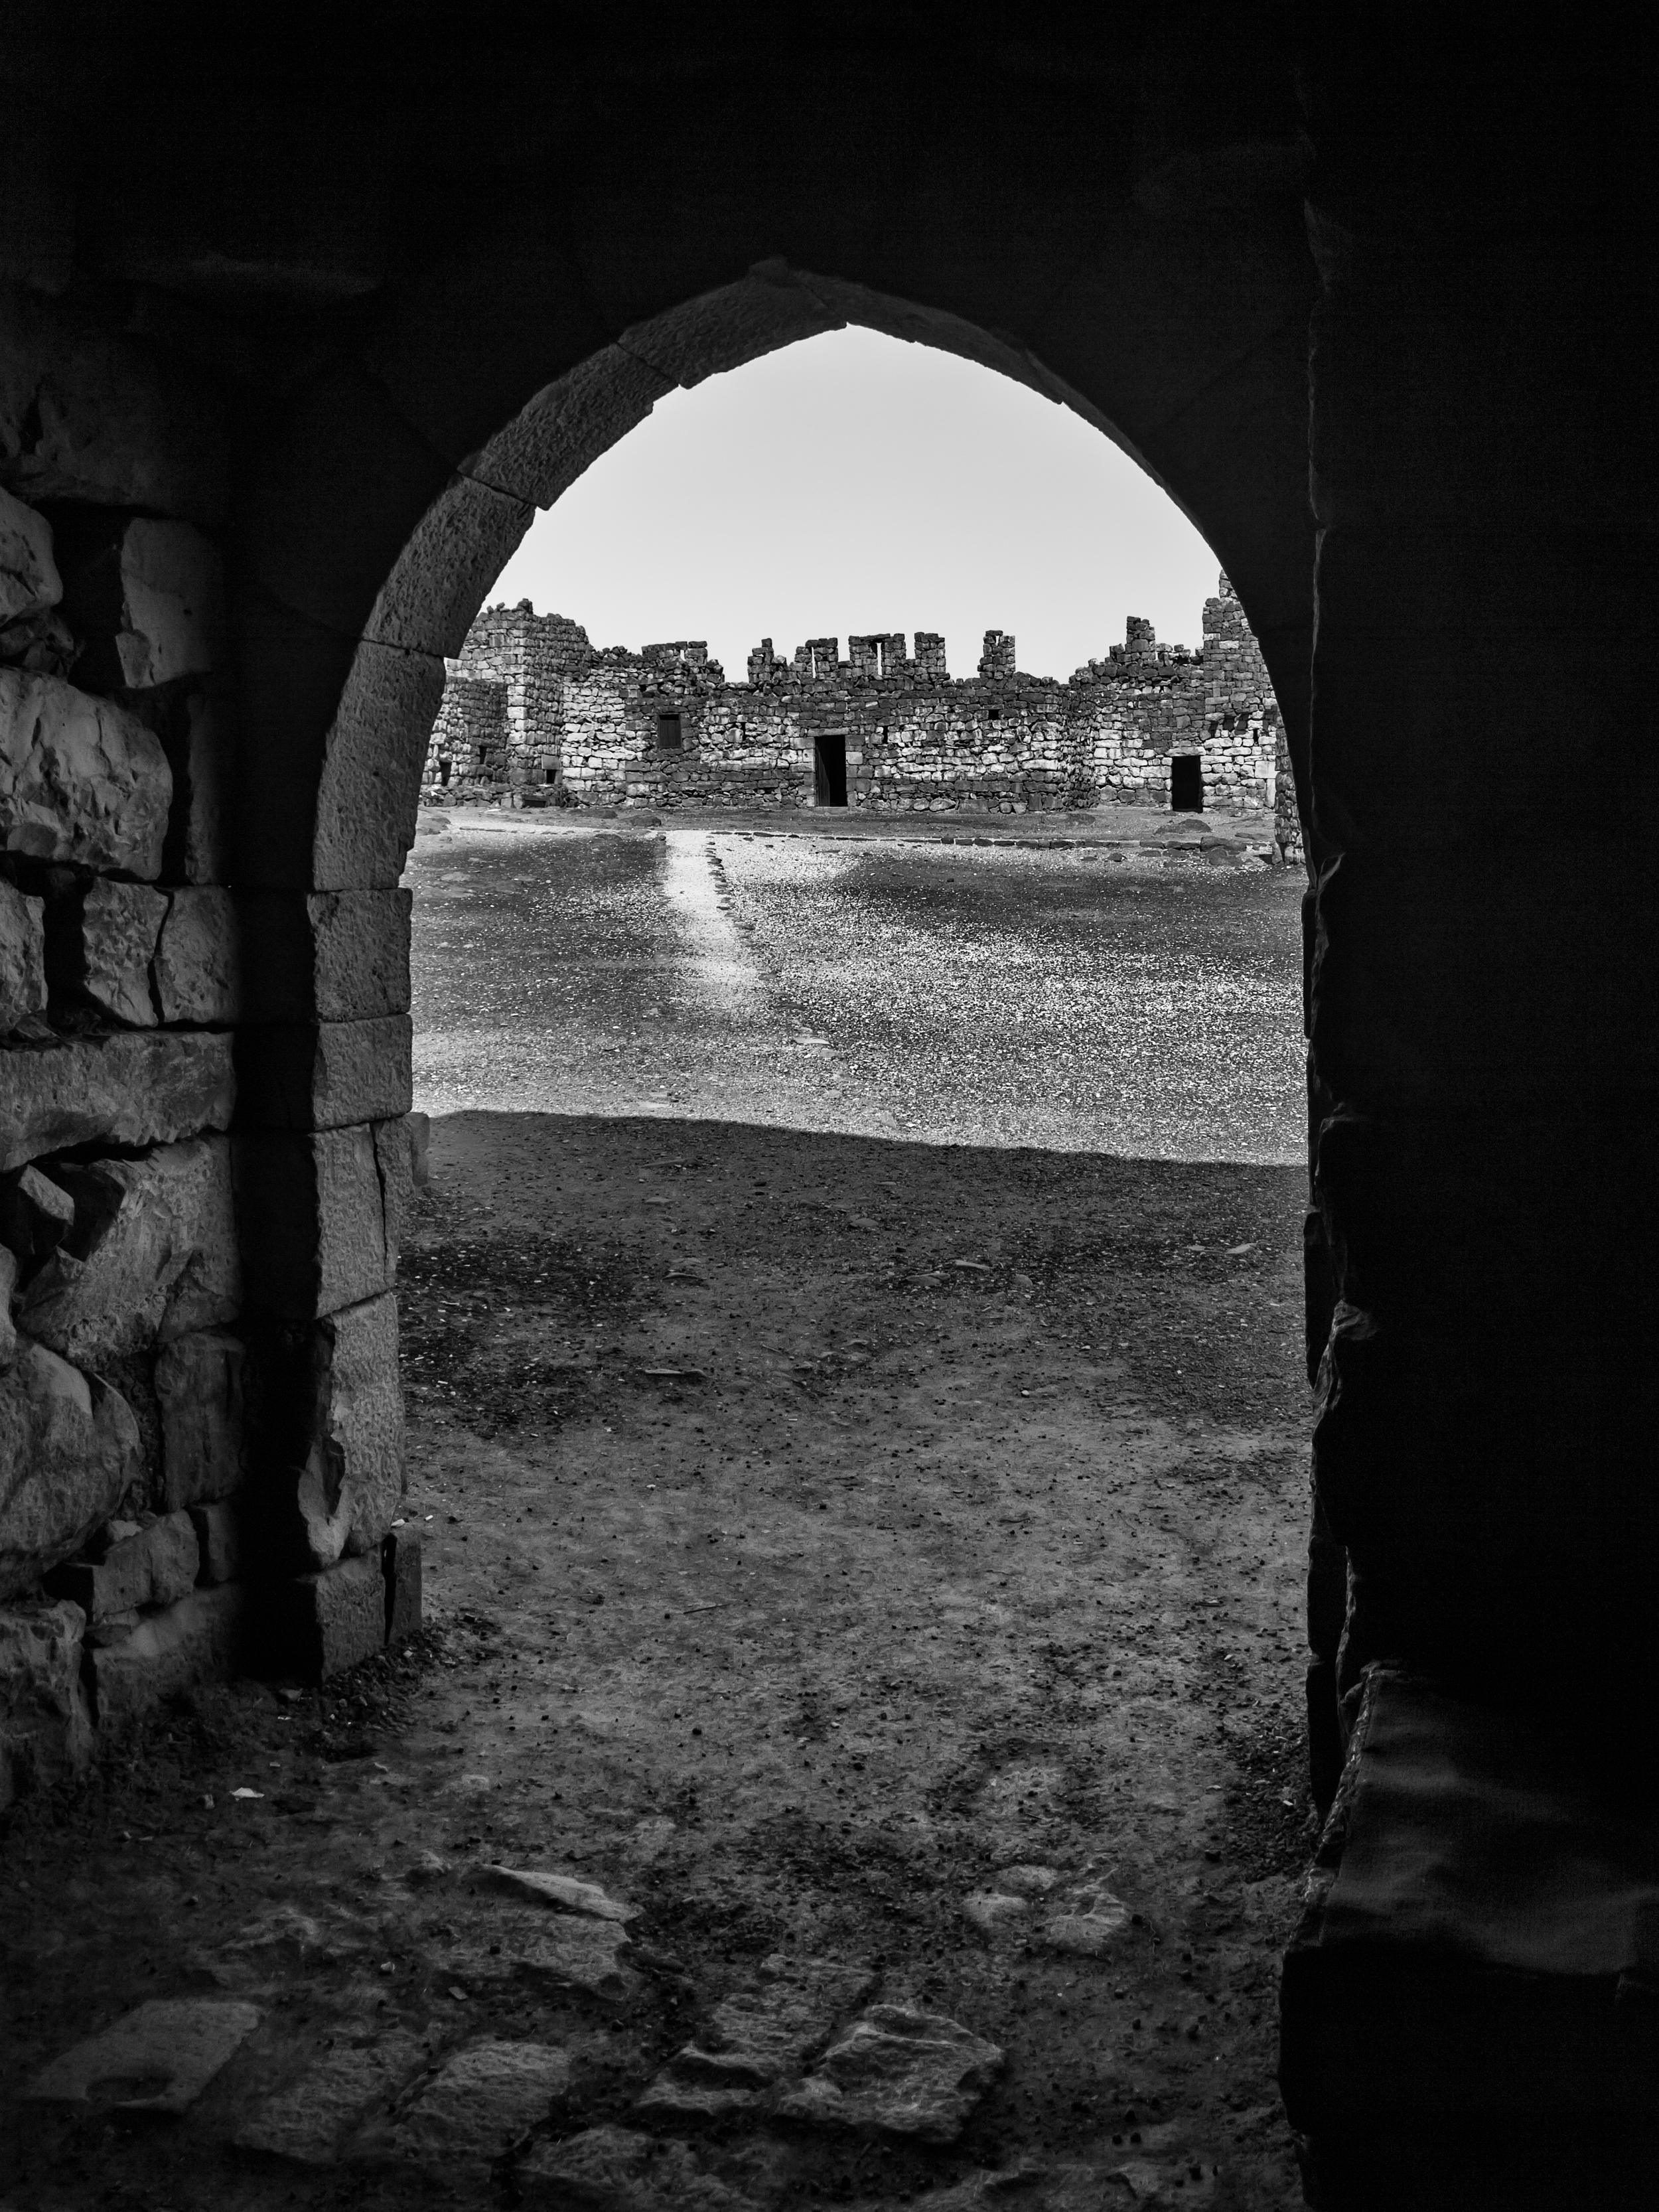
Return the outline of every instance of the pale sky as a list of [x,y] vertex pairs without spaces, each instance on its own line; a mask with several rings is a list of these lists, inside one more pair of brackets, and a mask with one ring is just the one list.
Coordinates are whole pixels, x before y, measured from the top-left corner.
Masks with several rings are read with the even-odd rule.
[[1062,678],[1123,638],[1127,614],[1149,617],[1161,642],[1200,644],[1201,602],[1215,592],[1218,562],[1190,523],[1132,459],[1077,415],[975,363],[859,328],[808,339],[665,398],[536,521],[489,597],[580,621],[598,647],[702,637],[732,680],[744,679],[748,650],[766,635],[783,655],[810,637],[865,631],[943,631],[952,676],[973,674],[987,628],[1013,631],[1021,670]]

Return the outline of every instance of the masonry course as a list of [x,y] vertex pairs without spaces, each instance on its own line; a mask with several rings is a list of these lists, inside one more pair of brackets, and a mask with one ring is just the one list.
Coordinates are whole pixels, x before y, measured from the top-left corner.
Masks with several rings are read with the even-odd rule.
[[[1287,853],[1300,849],[1282,719],[1260,649],[1225,575],[1204,610],[1202,648],[1159,646],[1150,622],[1129,617],[1125,642],[1061,682],[1019,671],[1012,635],[988,630],[975,675],[952,679],[939,634],[867,634],[809,640],[786,659],[765,639],[749,654],[746,683],[731,683],[702,641],[674,641],[629,650],[593,647],[581,626],[562,615],[537,616],[528,601],[483,609],[450,666],[427,757],[422,797],[428,805],[483,801],[515,805],[798,808],[838,804],[871,813],[1032,813],[1197,803],[1206,811],[1274,811],[1276,836]],[[1176,787],[1176,761],[1196,764],[1190,797]]]
[[[349,1664],[385,1642],[387,1613],[378,1552],[403,1492],[403,1440],[390,1271],[408,1152],[407,899],[398,893],[234,893],[224,806],[233,760],[220,553],[206,530],[220,501],[200,477],[217,451],[210,423],[159,415],[135,426],[58,389],[80,341],[74,315],[33,304],[28,323],[39,377],[57,394],[48,447],[23,456],[0,441],[0,1808],[31,1784],[71,1770],[176,1688],[236,1664],[248,1620],[266,1623],[265,1657],[316,1673]],[[278,1258],[244,1295],[249,1177],[295,1210]],[[311,1488],[323,1499],[324,1541],[246,1545],[241,1535],[315,1522]],[[401,1633],[418,1619],[418,1565],[400,1557]],[[283,1453],[249,1449],[250,1407]],[[343,999],[368,992],[368,1018],[338,1020]],[[316,1216],[340,1217],[319,1244]],[[243,963],[245,928],[260,956]]]

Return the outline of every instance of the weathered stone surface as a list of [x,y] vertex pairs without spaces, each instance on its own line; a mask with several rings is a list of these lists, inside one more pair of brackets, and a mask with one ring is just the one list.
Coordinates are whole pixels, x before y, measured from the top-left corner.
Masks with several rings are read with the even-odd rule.
[[87,1006],[137,1029],[154,1026],[157,1014],[150,982],[151,965],[167,909],[167,896],[146,885],[97,878],[89,883],[71,878],[63,891],[46,903],[46,970],[55,1010]]
[[[1207,2192],[1189,2188],[1188,2177],[1182,2173],[1182,2194],[1165,2196],[1166,2174],[1142,2164],[1133,2173],[1120,2163],[1105,2171],[1081,2164],[1046,2165],[1023,2160],[1017,2165],[978,2172],[930,2197],[929,2212],[1129,2212],[1142,2202],[1157,2206],[1182,2203],[1188,2193],[1194,2203],[1202,2203]],[[853,2212],[878,2212],[868,2202],[855,2206]]]
[[16,1281],[17,1262],[15,1255],[8,1247],[0,1244],[0,1371],[9,1368],[15,1359],[17,1347],[16,1334],[12,1312],[12,1300]]
[[535,2144],[514,2171],[521,2202],[533,2212],[745,2212],[751,2203],[703,2169],[684,2143],[607,2125],[586,2130],[574,2136]]
[[244,1472],[244,1370],[246,1349],[240,1339],[220,1330],[187,1332],[167,1345],[155,1363],[155,1384],[161,1425],[163,1501],[168,1511],[226,1498],[240,1486]]
[[394,650],[365,641],[357,646],[325,742],[323,770],[317,795],[312,849],[312,883],[327,890],[396,884],[414,839],[422,765],[410,736],[428,730],[442,695],[446,664],[441,656]]
[[99,690],[146,689],[212,670],[225,659],[225,618],[222,575],[218,551],[202,531],[183,521],[108,515],[93,509],[68,520],[59,533],[58,555],[64,578],[64,612],[73,629],[88,641],[76,674]]
[[988,1934],[1017,1932],[1030,1916],[1030,1904],[1023,1898],[999,1892],[972,1893],[963,1899],[963,1916]]
[[300,1321],[354,1305],[390,1289],[396,1272],[396,1242],[389,1243],[386,1197],[372,1127],[362,1125],[306,1135],[250,1131],[236,1139],[237,1194],[242,1228],[249,1310]]
[[356,2156],[420,2166],[446,2182],[483,2181],[495,2161],[509,2154],[549,2112],[570,2082],[570,2061],[563,2050],[533,2044],[483,2039],[453,2053],[384,2127],[364,2132],[352,2149]]
[[234,1096],[231,1039],[223,1033],[150,1031],[82,1040],[42,1048],[18,1047],[0,1054],[0,1170],[95,1140],[133,1146],[161,1143],[229,1126]]
[[179,1690],[205,1680],[226,1679],[235,1671],[241,1656],[246,1620],[246,1592],[240,1583],[198,1589],[167,1607],[143,1617],[125,1634],[101,1642],[90,1652],[94,1702],[99,1730],[106,1734],[119,1733]]
[[430,1140],[430,1117],[423,1112],[412,1111],[404,1117],[409,1133],[411,1180],[414,1188],[426,1188],[430,1183],[429,1152]]
[[391,1647],[405,1642],[419,1630],[422,1618],[422,1540],[420,1529],[415,1526],[393,1527],[388,1532],[382,1545],[382,1567],[386,1580],[387,1612],[386,1642]]
[[873,2005],[823,2057],[817,2072],[781,2099],[779,2113],[795,2119],[945,2143],[955,2141],[1003,2063],[1003,2051],[947,2018],[905,2005]]
[[396,1297],[388,1293],[308,1325],[257,1328],[251,1346],[250,1403],[258,1408],[249,1431],[259,1475],[259,1487],[274,1545],[300,1565],[325,1566],[340,1555],[377,1550],[399,1510],[404,1488],[404,1414],[397,1357]]
[[329,1129],[406,1115],[411,1093],[412,1024],[408,1015],[391,1015],[368,1020],[299,1025],[250,1024],[238,1036],[238,1079],[249,1118],[256,1126],[302,1130]]
[[234,727],[230,701],[215,691],[148,694],[156,732],[165,750],[173,780],[173,798],[164,858],[164,875],[168,881],[204,886],[226,884],[232,872],[235,763]]
[[92,308],[43,297],[21,285],[0,286],[0,478],[28,500],[61,498],[191,517],[210,526],[223,514],[228,500],[227,443],[222,401],[208,376],[173,353],[165,355],[112,331]]
[[795,1959],[775,1954],[765,1961],[758,1984],[731,1995],[714,2009],[702,2038],[682,2049],[642,2095],[637,2107],[642,2113],[719,2118],[755,2105],[758,2094],[796,2074],[830,2034],[837,2020],[867,1996],[875,1978],[868,1970],[835,1962]]
[[0,878],[0,1037],[9,1034],[27,1019],[44,1014],[46,1004],[44,939],[44,901],[23,894]]
[[504,1906],[489,1925],[487,1939],[467,1938],[445,1948],[443,1972],[471,1987],[526,1976],[561,1988],[578,1990],[613,2003],[626,2001],[639,1987],[639,1978],[625,1962],[631,1948],[625,1929],[616,1923]]
[[23,2094],[29,2101],[106,2106],[132,2112],[176,2113],[185,2112],[258,2026],[261,2014],[251,2003],[221,1999],[190,1998],[147,2002],[100,2033],[82,2042],[37,2073]]
[[167,1606],[188,1595],[195,1588],[200,1563],[195,1529],[187,1513],[179,1512],[161,1516],[104,1545],[100,1557],[67,1562],[51,1571],[46,1584],[52,1595],[75,1602],[90,1621],[98,1622],[133,1609]]
[[378,2119],[397,2093],[428,2059],[428,2046],[407,2031],[392,2029],[366,2046],[333,2050],[311,2065],[290,2085],[259,2103],[234,2138],[239,2148],[313,2166],[332,2163],[349,2130]]
[[161,1022],[199,1025],[228,1024],[237,1020],[240,1010],[240,926],[232,894],[221,887],[206,886],[174,890],[171,895],[155,954],[153,979]]
[[226,1500],[190,1507],[189,1516],[198,1541],[200,1579],[204,1585],[216,1585],[234,1581],[239,1574],[241,1553],[240,1511],[234,1502]]
[[0,1238],[23,1267],[35,1266],[60,1244],[73,1228],[76,1205],[70,1193],[36,1168],[27,1167],[0,1178]]
[[58,1172],[76,1201],[76,1225],[30,1281],[20,1305],[19,1320],[33,1336],[78,1364],[92,1366],[234,1317],[240,1305],[240,1271],[227,1139],[204,1137],[160,1148],[143,1158],[63,1166]]
[[380,1559],[374,1556],[343,1559],[330,1568],[275,1586],[268,1595],[272,1635],[268,1656],[304,1680],[319,1682],[356,1664],[384,1647],[386,1638],[386,1593]]
[[91,1720],[82,1681],[83,1617],[76,1606],[61,1601],[26,1603],[0,1609],[0,1810],[30,1788],[79,1771],[90,1757],[93,1741]]
[[1074,1909],[1050,1917],[1042,1933],[1046,1947],[1070,1955],[1102,1956],[1128,1928],[1131,1917],[1128,1907],[1109,1892],[1085,1890],[1073,1894],[1065,1901]]
[[637,1909],[611,1898],[601,1887],[567,1875],[493,1864],[483,1870],[483,1886],[497,1890],[515,1899],[586,1917],[623,1923],[637,1916]]
[[46,611],[59,604],[63,587],[53,556],[52,528],[45,517],[6,491],[0,489],[0,630]]
[[995,1877],[995,1887],[998,1892],[1027,1899],[1036,1899],[1045,1896],[1057,1887],[1061,1877],[1054,1868],[1036,1863],[1022,1863],[1003,1868]]
[[160,874],[172,792],[172,774],[160,742],[137,717],[105,699],[95,698],[53,677],[0,667],[0,848],[40,860],[75,863],[151,880]]
[[142,1473],[142,1455],[136,1422],[120,1395],[84,1375],[46,1347],[20,1337],[16,1356],[0,1378],[0,1597],[27,1586],[75,1551],[113,1513],[128,1486]]
[[354,1021],[408,1012],[410,1006],[410,924],[412,894],[404,888],[327,892],[252,891],[237,895],[245,926],[246,1009],[251,1020],[286,1024]]
[[413,1198],[412,1161],[406,1120],[401,1116],[373,1124],[376,1167],[381,1183],[386,1237],[390,1265],[395,1277]]

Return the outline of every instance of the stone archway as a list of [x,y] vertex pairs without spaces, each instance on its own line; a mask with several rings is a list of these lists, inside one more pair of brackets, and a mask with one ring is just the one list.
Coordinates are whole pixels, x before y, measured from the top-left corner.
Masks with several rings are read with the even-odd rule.
[[[1546,1716],[1597,1753],[1596,1787],[1630,1801],[1651,1730],[1642,1665],[1653,1559],[1651,831],[1650,253],[1643,75],[1606,29],[1565,46],[1548,26],[1431,53],[1389,18],[1196,4],[1114,9],[1105,27],[988,20],[942,46],[923,17],[684,24],[647,43],[618,10],[574,11],[565,50],[520,38],[501,70],[455,67],[453,25],[410,19],[398,41],[302,45],[288,19],[172,42],[96,10],[22,10],[0,235],[0,482],[16,505],[3,681],[64,711],[16,725],[123,742],[130,842],[99,842],[108,792],[8,822],[16,1015],[1,1056],[10,1173],[76,1152],[110,1197],[113,1163],[200,1140],[212,1201],[179,1248],[223,1258],[233,1036],[245,1267],[181,1338],[240,1331],[268,1526],[246,1562],[264,1636],[301,1603],[318,1663],[385,1623],[374,1517],[342,1528],[337,1448],[394,1474],[390,1314],[406,939],[394,884],[420,731],[467,592],[446,596],[441,571],[509,540],[544,483],[509,438],[492,477],[477,460],[580,364],[609,360],[614,392],[586,432],[573,387],[569,453],[665,389],[810,326],[884,313],[1097,410],[1200,525],[1239,590],[1288,717],[1316,879],[1307,944],[1316,1224],[1308,1334],[1324,1384],[1315,1455],[1323,1510],[1310,1626],[1322,1715],[1339,1686],[1364,1746],[1367,1669],[1416,1668],[1457,1699],[1521,1717],[1491,1737],[1497,1774],[1535,1771]],[[1412,2160],[1449,2133],[1434,2067],[1367,2120],[1372,2054],[1335,2030],[1376,2017],[1338,1961],[1293,1983],[1288,2083],[1299,2123],[1337,2145],[1322,2170],[1332,2202],[1432,2200]],[[1475,2203],[1493,2141],[1548,2155],[1577,2187],[1589,2094],[1476,2032],[1498,2055],[1446,2202]],[[178,994],[84,1034],[52,1021],[33,866],[64,868],[70,988],[83,990],[88,924],[119,908],[143,984]],[[58,1560],[108,1512],[143,1433],[43,1356],[31,1405],[94,1499],[19,1558]],[[7,1661],[40,1740],[84,1749],[78,1649],[27,1606]],[[195,1645],[161,1629],[102,1668],[108,1706],[221,1647],[201,1604]],[[1403,1930],[1391,1989],[1414,2019],[1449,2017]],[[1622,1960],[1641,1987],[1651,1963],[1626,1943],[1582,1967],[1609,2023]],[[224,556],[231,636],[177,617]],[[52,608],[76,600],[78,637],[107,650],[65,678]],[[121,641],[165,632],[184,661],[123,660]],[[39,557],[62,507],[74,586]],[[1526,1962],[1499,1927],[1482,1956],[1500,1981]],[[687,307],[737,289],[741,329]],[[234,854],[213,820],[228,781],[241,827]],[[47,1239],[75,1201],[31,1191]],[[368,1565],[295,1573],[337,1542]],[[227,1408],[229,1389],[183,1382],[179,1401]],[[1579,1987],[1571,1929],[1551,1966]],[[233,1345],[197,1346],[223,1383]]]
[[[335,1296],[374,1366],[353,1382],[369,1404],[390,1404],[394,1383],[392,1334],[380,1322],[371,1355],[367,1333],[393,1280],[395,1230],[375,1196],[386,1177],[368,1133],[390,1124],[410,1103],[406,975],[407,907],[396,885],[413,837],[420,775],[445,665],[530,521],[668,392],[849,321],[975,359],[1076,409],[1148,465],[1146,449],[1169,436],[1154,421],[1136,437],[1010,336],[996,337],[946,309],[923,307],[775,260],[627,329],[546,384],[448,472],[410,465],[410,434],[402,418],[360,415],[372,386],[330,383],[311,395],[269,453],[306,461],[269,538],[258,533],[272,495],[252,503],[240,607],[247,708],[257,731],[241,755],[243,908],[265,933],[305,939],[341,987],[314,1006],[303,1050],[313,1067],[331,1066],[326,1097],[312,1084],[309,1129],[273,1135],[244,1210],[250,1251],[273,1238],[283,1258],[255,1278],[295,1281],[309,1264],[295,1238],[314,1240],[316,1279],[337,1279]],[[1281,448],[1243,453],[1185,425],[1194,453],[1169,454],[1159,478],[1244,568],[1300,756],[1304,752],[1306,622],[1297,615],[1297,564],[1309,557],[1306,520]],[[394,547],[390,503],[363,502],[359,529],[384,534],[387,569],[363,611],[356,644],[320,617],[345,577],[299,577],[313,611],[282,603],[256,574],[293,557],[293,515],[325,495],[308,473],[319,455],[370,474],[390,453],[405,464],[406,495],[426,501]],[[385,1443],[371,1420],[362,1485],[380,1488]],[[303,702],[314,734],[302,749],[294,726],[273,726],[276,707],[289,716]],[[319,1322],[299,1291],[279,1318],[289,1329]],[[1225,362],[1191,369],[1200,395],[1225,384]],[[369,554],[354,556],[357,598],[374,578]],[[300,1516],[332,1545],[338,1522]],[[440,373],[412,347],[406,374]],[[497,318],[511,317],[511,295],[493,301]],[[1283,298],[1269,298],[1262,317],[1285,313]],[[354,1484],[349,1437],[342,1480]],[[1212,482],[1205,463],[1226,454]],[[291,1503],[273,1509],[293,1528]]]

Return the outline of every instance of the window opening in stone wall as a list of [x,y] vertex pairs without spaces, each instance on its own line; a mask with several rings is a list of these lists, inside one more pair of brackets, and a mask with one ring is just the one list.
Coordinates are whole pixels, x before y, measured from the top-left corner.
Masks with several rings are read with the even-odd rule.
[[815,799],[819,806],[846,807],[848,802],[848,791],[847,739],[844,733],[820,733],[814,738]]
[[674,751],[681,749],[683,742],[683,721],[681,714],[677,711],[661,711],[657,715],[657,745],[659,751]]
[[1204,810],[1203,770],[1201,758],[1196,755],[1177,755],[1171,758],[1170,768],[1170,805],[1173,811],[1199,812]]

